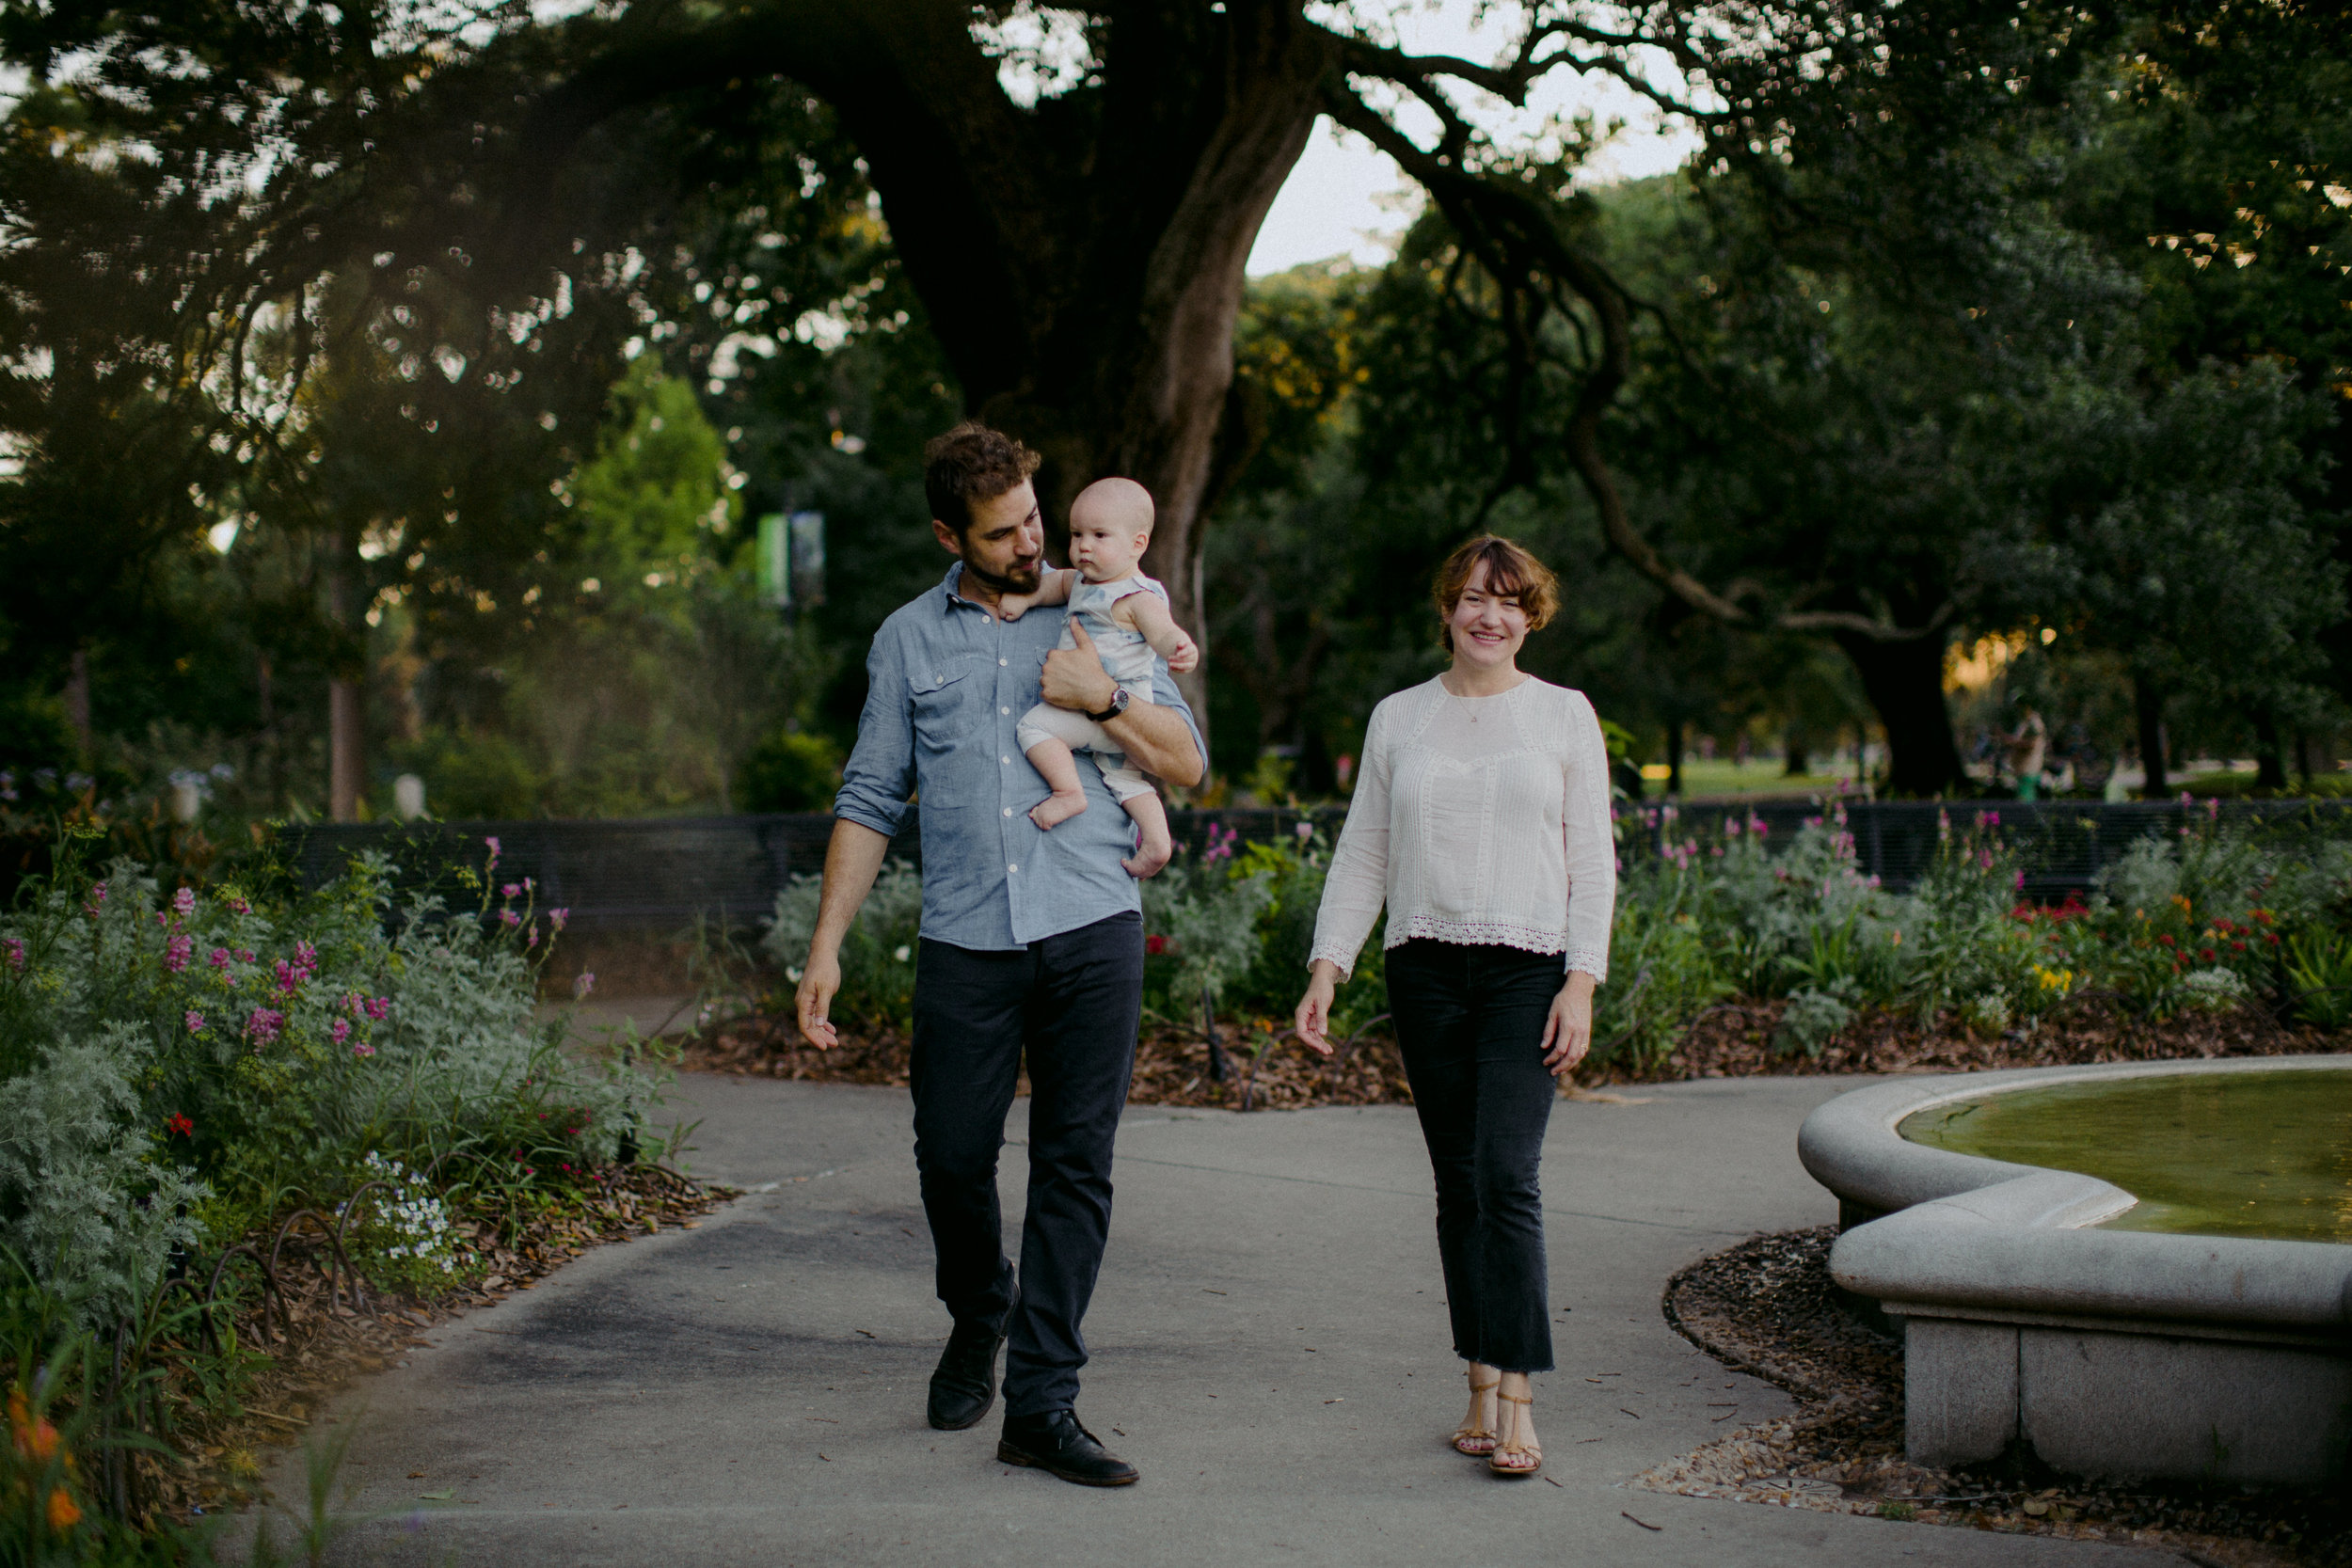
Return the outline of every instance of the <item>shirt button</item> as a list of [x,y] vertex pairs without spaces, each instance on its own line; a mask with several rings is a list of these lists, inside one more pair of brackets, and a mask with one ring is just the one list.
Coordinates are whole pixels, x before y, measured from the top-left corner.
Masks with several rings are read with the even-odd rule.
[[1000,757],[1000,762],[1006,765],[1009,765],[1009,755]]
[[1000,714],[1009,716],[1009,706],[1002,706],[1000,709]]
[[1009,873],[1017,873],[1018,869],[1017,863],[1009,863]]
[[1003,810],[1003,816],[1009,817],[1012,814],[1012,808],[1006,806]]
[[1009,660],[1005,658],[1000,657],[999,662],[1000,666],[1005,666],[1009,665]]

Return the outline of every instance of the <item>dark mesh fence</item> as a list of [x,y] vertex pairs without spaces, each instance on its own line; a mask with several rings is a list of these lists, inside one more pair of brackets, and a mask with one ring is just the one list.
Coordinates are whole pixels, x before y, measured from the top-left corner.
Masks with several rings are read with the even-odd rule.
[[[479,896],[457,881],[459,868],[481,869],[492,836],[501,844],[495,882],[533,880],[539,908],[569,908],[576,927],[677,928],[703,915],[739,924],[762,922],[792,876],[820,872],[833,818],[823,813],[675,818],[311,826],[285,830],[283,841],[306,886],[330,879],[356,853],[379,849],[396,862],[404,889],[438,888],[458,904]],[[2027,895],[2053,898],[2082,891],[2137,838],[2169,832],[2216,814],[2208,805],[2001,802],[1940,805],[1931,802],[1851,803],[1845,808],[1860,867],[1896,890],[1907,887],[1933,862],[1942,813],[1960,832],[1995,812],[2002,838],[2024,854]],[[1767,823],[1769,845],[1784,847],[1824,807],[1800,800],[1683,807],[1670,818],[1657,802],[1620,808],[1639,815],[1635,837],[1657,845],[1717,833],[1727,813]],[[1170,814],[1176,837],[1194,852],[1207,847],[1213,832],[1248,841],[1286,838],[1309,818],[1335,834],[1344,813],[1337,807],[1315,812],[1282,810],[1189,811]],[[2218,819],[2282,837],[2352,832],[2352,801],[2221,803]],[[920,841],[912,830],[893,841],[892,855],[920,863]]]

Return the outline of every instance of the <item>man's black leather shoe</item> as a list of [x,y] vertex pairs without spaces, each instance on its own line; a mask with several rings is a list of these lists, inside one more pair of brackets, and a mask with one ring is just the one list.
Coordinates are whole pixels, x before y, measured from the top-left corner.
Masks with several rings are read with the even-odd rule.
[[1007,1416],[997,1453],[999,1461],[1017,1465],[1042,1468],[1063,1480],[1080,1484],[1107,1487],[1130,1484],[1139,1479],[1137,1468],[1105,1450],[1092,1433],[1080,1424],[1072,1410],[1060,1410],[1029,1417]]
[[957,1323],[930,1384],[928,1412],[930,1426],[946,1431],[966,1430],[978,1422],[993,1407],[996,1392],[996,1356],[1005,1340],[1004,1328],[980,1323]]

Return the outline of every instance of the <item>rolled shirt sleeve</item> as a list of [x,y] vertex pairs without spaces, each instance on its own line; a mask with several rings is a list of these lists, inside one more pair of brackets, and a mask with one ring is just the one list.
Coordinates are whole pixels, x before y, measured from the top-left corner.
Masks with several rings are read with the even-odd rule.
[[846,766],[834,806],[834,816],[895,838],[914,812],[914,736],[909,705],[903,643],[895,626],[886,624],[874,637],[866,664],[868,686],[855,745]]

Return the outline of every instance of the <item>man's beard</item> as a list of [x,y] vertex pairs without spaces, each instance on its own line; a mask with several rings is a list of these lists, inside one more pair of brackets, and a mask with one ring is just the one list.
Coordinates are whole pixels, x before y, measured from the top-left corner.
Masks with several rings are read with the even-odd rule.
[[1006,573],[1001,575],[988,571],[967,557],[963,563],[965,572],[989,591],[997,594],[1025,594],[1034,592],[1040,587],[1042,560],[1041,556],[1023,564],[1016,564]]

